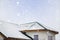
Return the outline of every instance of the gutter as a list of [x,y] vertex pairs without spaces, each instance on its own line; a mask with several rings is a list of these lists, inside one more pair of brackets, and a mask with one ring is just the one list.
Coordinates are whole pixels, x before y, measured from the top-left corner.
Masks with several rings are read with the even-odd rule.
[[32,40],[34,39],[27,34],[25,33],[27,32],[20,31],[21,33],[28,37]]

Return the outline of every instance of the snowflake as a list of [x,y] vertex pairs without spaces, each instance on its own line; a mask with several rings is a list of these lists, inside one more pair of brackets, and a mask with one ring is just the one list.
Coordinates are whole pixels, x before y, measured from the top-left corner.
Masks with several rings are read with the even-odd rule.
[[11,22],[11,20],[6,20],[9,22]]
[[20,2],[16,2],[17,6],[21,3]]
[[18,16],[20,16],[19,12],[17,15]]

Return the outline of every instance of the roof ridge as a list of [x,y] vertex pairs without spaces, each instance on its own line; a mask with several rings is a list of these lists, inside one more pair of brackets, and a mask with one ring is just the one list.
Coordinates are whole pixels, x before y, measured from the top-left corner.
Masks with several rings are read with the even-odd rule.
[[43,26],[43,25],[38,22],[35,22],[42,27],[47,30],[47,28]]
[[[36,21],[34,22],[24,23],[27,24],[35,23],[33,25],[36,23],[42,27],[47,30],[47,28],[43,26],[43,25]],[[20,24],[20,25],[24,25],[25,24]]]
[[20,24],[21,25],[25,24],[36,23],[36,20],[35,22],[31,22]]

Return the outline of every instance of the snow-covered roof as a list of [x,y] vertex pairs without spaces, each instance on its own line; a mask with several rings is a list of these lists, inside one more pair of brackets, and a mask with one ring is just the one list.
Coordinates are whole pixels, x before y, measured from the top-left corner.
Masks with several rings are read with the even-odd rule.
[[7,37],[19,38],[24,39],[29,39],[29,38],[25,36],[25,35],[18,31],[20,30],[17,28],[19,25],[7,22],[1,21],[0,22],[0,32],[2,33]]
[[12,23],[1,21],[0,22],[0,32],[2,33],[7,37],[19,38],[24,39],[29,39],[29,38],[20,32],[18,31],[28,30],[32,30],[43,29],[47,29],[57,32],[55,30],[46,26],[44,26],[37,22],[34,22],[23,24],[20,25]]
[[40,26],[35,22],[30,22],[32,23],[21,24],[19,28],[21,29],[19,30],[29,30],[40,29],[44,29],[44,28]]
[[30,22],[32,23],[21,24],[19,28],[20,28],[21,31],[28,30],[34,30],[41,29],[45,29],[57,32],[57,31],[52,28],[48,27],[37,22]]

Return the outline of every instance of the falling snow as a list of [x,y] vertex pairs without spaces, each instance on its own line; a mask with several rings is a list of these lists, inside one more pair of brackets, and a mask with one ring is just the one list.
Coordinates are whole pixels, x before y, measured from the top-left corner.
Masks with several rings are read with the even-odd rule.
[[17,6],[21,3],[19,2],[20,1],[16,2]]
[[11,20],[7,20],[7,22],[11,22]]
[[[0,5],[0,20],[8,21],[9,22],[14,22],[19,24],[20,23],[24,23],[34,21],[37,21],[48,26],[55,27],[56,25],[56,28],[54,28],[60,32],[59,29],[60,31],[60,8],[59,10],[60,6],[60,1],[58,0],[1,0],[0,3],[1,7]],[[60,35],[57,37],[57,40],[59,39]],[[56,3],[57,5],[58,6],[55,5]],[[57,22],[56,20],[57,17]],[[1,22],[0,24],[2,24]],[[21,1],[21,2],[20,3],[20,1]],[[9,3],[8,4],[8,2],[9,2]],[[22,6],[19,6],[20,5]],[[8,7],[7,8],[7,6],[8,6]],[[38,9],[38,7],[39,7],[39,8]],[[59,11],[56,11],[57,10]],[[22,16],[22,14],[23,14],[23,15]],[[11,18],[10,19],[10,17],[11,17]],[[17,20],[16,21],[16,19],[17,19]],[[36,19],[37,20],[35,20],[35,19]],[[12,20],[13,20],[14,21],[12,21]],[[18,22],[18,20],[19,20],[19,21]]]
[[17,15],[18,16],[20,16],[19,12]]

